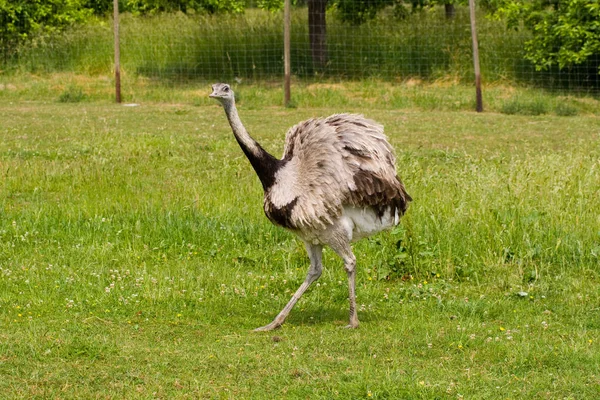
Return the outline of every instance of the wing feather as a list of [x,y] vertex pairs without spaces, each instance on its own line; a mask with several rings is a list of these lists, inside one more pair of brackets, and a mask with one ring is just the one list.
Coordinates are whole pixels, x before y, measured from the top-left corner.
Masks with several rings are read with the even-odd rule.
[[[387,207],[395,207],[400,215],[404,213],[411,198],[406,192],[402,183],[396,174],[395,159],[392,148],[383,132],[383,126],[360,115],[350,114],[337,114],[326,118],[311,119],[300,123],[291,128],[286,135],[286,143],[283,159],[288,161],[284,169],[287,170],[286,183],[281,185],[274,184],[273,193],[268,193],[265,201],[275,201],[281,197],[280,206],[292,199],[297,199],[291,214],[291,226],[298,228],[308,227],[321,230],[342,214],[343,206],[372,207],[382,214]],[[286,195],[277,192],[283,190],[284,185],[287,189]]]

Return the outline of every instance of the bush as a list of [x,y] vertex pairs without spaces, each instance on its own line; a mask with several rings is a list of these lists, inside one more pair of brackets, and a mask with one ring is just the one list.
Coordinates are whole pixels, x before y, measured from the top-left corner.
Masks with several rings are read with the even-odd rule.
[[[192,11],[205,11],[210,13],[221,12],[242,12],[244,7],[244,2],[240,0],[125,0],[120,2],[120,12],[129,12],[135,14],[154,14],[164,12],[175,12],[180,11],[186,13]],[[111,14],[113,7],[113,0],[83,0],[85,7],[93,10],[94,14],[99,15]]]
[[5,59],[13,53],[20,42],[30,38],[59,31],[73,24],[85,20],[92,12],[83,6],[83,0],[40,0],[36,1],[16,0],[14,1],[0,1],[0,47]]
[[562,0],[558,1],[538,0],[507,0],[501,3],[497,14],[506,20],[509,26],[517,29],[523,24],[532,34],[532,38],[525,44],[526,58],[535,64],[538,70],[548,70],[552,67],[566,68],[578,65],[587,64],[594,67],[600,73],[600,39],[598,21],[600,17],[600,5],[597,0]]

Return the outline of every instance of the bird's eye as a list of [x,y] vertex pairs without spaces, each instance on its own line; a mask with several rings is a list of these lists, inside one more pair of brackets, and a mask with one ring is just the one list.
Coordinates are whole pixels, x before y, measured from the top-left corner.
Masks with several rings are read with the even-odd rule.
[[227,87],[224,87],[223,91],[224,89],[224,92],[228,92],[229,91],[229,87],[225,86]]

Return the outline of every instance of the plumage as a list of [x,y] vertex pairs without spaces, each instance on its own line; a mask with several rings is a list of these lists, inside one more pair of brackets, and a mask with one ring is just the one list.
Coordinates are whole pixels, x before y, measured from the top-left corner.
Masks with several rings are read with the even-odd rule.
[[226,84],[214,84],[211,96],[222,103],[234,135],[260,179],[264,190],[264,212],[272,222],[296,233],[305,243],[311,264],[306,280],[289,302],[273,322],[257,330],[271,330],[281,325],[294,305],[310,284],[320,276],[322,270],[321,255],[323,246],[328,245],[343,259],[349,280],[350,304],[350,327],[358,326],[354,292],[355,258],[350,247],[351,242],[396,225],[406,210],[411,199],[396,172],[393,150],[383,131],[383,126],[374,121],[357,114],[337,114],[324,118],[314,118],[299,123],[287,131],[282,159],[277,159],[265,151],[248,133],[239,119],[232,89]]
[[268,216],[272,207],[282,207],[296,200],[289,219],[290,226],[285,227],[297,229],[323,229],[335,219],[341,216],[344,204],[359,207],[373,206],[381,215],[386,207],[398,209],[400,214],[404,213],[410,199],[396,174],[395,159],[392,149],[383,133],[383,126],[360,115],[338,114],[325,118],[311,119],[294,126],[287,132],[283,157],[288,162],[276,173],[274,185],[267,189],[265,196],[265,210]]

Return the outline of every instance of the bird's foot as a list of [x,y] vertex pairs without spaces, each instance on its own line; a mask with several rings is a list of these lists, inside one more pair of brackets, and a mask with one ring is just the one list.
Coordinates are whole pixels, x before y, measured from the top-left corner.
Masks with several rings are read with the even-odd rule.
[[351,319],[348,325],[345,326],[344,329],[354,329],[358,328],[359,324],[359,323],[358,319]]
[[281,327],[282,324],[274,321],[269,324],[255,329],[252,331],[257,332],[264,332],[274,330],[280,327]]

